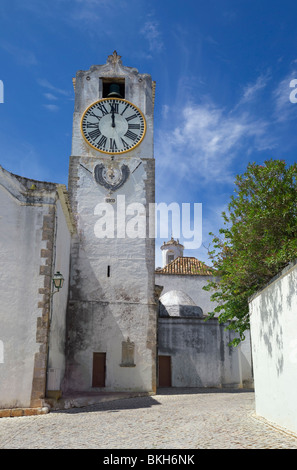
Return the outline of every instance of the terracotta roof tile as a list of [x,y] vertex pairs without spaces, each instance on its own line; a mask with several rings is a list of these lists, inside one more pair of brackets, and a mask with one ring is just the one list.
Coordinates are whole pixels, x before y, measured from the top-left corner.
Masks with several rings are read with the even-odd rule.
[[204,263],[193,257],[178,257],[163,268],[156,270],[156,274],[166,274],[187,275],[213,275],[215,271]]

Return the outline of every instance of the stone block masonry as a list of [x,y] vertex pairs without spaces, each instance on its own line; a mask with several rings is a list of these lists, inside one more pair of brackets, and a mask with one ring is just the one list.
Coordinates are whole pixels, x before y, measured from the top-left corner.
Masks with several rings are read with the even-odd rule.
[[[32,408],[38,407],[42,407],[46,392],[47,367],[48,345],[48,338],[50,322],[50,317],[51,301],[50,297],[51,291],[51,280],[52,278],[54,229],[55,223],[55,206],[49,207],[49,213],[43,217],[42,236],[42,240],[46,242],[47,249],[42,248],[40,254],[42,262],[40,266],[40,275],[43,276],[43,287],[39,288],[39,292],[42,296],[42,300],[38,302],[38,308],[41,309],[41,316],[37,318],[36,342],[40,344],[39,352],[35,353],[31,397],[31,402],[30,404]],[[50,245],[51,249],[48,248]]]
[[38,408],[18,408],[4,409],[0,409],[0,418],[14,417],[31,416],[46,414],[49,412],[49,408],[45,406],[46,407]]

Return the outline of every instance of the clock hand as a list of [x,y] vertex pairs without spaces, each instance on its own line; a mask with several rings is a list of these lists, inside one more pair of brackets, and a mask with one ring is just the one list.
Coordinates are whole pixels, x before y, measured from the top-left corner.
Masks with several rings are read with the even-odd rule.
[[111,108],[112,122],[112,127],[115,127],[115,118],[114,114],[115,114],[113,105]]

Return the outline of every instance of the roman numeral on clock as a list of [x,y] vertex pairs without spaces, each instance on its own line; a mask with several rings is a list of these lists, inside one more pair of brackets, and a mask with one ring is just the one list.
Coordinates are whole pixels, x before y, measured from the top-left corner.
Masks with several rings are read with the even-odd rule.
[[121,139],[122,143],[125,150],[128,150],[130,147],[127,143],[122,137]]
[[94,117],[100,121],[100,120],[102,116],[99,116],[92,111],[90,111],[89,113],[89,117],[90,116]]
[[129,122],[128,127],[128,129],[140,129],[140,124],[130,124]]
[[98,147],[105,147],[107,141],[107,137],[103,135],[102,136],[101,138],[97,144]]
[[110,113],[114,112],[114,113],[118,114],[119,110],[119,104],[117,103],[109,103],[110,105]]
[[84,124],[84,127],[91,128],[98,128],[99,123],[98,122],[96,123],[86,122],[88,123]]
[[136,136],[138,135],[134,133],[129,130],[123,135],[134,141],[136,140],[138,136]]
[[137,116],[137,114],[134,114],[126,118],[127,121],[129,121],[136,118]]
[[101,134],[101,131],[98,129],[96,129],[94,130],[90,132],[89,131],[89,135],[92,140],[96,140]]
[[117,147],[115,139],[110,138],[110,142],[109,147],[111,150],[117,150]]
[[107,114],[108,114],[108,112],[106,108],[103,104],[99,103],[97,104],[97,108],[101,111],[103,116]]

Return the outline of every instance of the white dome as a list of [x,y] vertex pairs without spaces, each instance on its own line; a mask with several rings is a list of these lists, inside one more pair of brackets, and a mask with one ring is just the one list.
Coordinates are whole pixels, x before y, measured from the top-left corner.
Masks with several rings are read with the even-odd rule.
[[164,306],[175,305],[181,305],[196,306],[195,302],[193,301],[189,295],[182,291],[178,290],[173,290],[164,294],[160,297],[160,301]]
[[194,302],[189,295],[182,291],[177,290],[173,290],[163,294],[160,298],[160,308],[159,313],[161,317],[182,317],[186,318],[195,317],[202,317],[203,315],[202,309],[198,306]]

